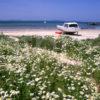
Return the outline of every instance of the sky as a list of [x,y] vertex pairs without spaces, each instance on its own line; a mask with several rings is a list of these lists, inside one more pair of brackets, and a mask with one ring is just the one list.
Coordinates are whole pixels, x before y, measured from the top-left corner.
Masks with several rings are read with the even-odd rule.
[[100,21],[100,0],[0,0],[0,20],[65,20],[69,21],[69,20],[86,21]]

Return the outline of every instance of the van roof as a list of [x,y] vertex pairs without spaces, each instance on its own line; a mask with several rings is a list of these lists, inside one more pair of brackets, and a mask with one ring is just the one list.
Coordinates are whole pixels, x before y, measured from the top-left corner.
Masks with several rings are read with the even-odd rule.
[[63,24],[77,24],[78,26],[78,23],[76,22],[67,22]]

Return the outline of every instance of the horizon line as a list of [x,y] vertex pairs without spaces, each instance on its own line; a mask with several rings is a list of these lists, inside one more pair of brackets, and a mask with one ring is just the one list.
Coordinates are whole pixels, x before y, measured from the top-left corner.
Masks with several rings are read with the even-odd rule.
[[30,22],[35,21],[33,22],[38,21],[53,21],[66,22],[100,22],[100,21],[85,21],[79,20],[81,21],[77,20],[0,20],[0,22],[9,21],[15,22],[18,21],[27,21],[25,22],[32,21]]

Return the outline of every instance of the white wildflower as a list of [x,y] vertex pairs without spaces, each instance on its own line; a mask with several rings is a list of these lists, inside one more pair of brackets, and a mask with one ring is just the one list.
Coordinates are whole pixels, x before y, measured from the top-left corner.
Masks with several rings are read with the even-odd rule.
[[37,82],[42,78],[35,78],[35,81]]
[[71,90],[75,90],[75,87],[73,86],[72,85]]
[[50,95],[50,93],[48,91],[46,94],[46,99],[49,99]]
[[59,90],[57,91],[62,92],[62,89],[60,88],[57,89]]
[[80,94],[83,95],[85,93],[82,91],[80,91]]
[[34,93],[30,93],[30,96],[34,96]]

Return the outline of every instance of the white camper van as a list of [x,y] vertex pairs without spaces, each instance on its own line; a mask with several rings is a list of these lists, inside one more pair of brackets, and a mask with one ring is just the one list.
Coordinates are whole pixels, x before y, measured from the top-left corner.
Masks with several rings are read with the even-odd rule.
[[66,32],[71,33],[78,33],[79,29],[80,29],[78,23],[74,22],[67,22],[69,23],[65,23],[61,26],[62,25],[57,25],[57,29],[63,31],[61,32],[65,32],[68,33]]

